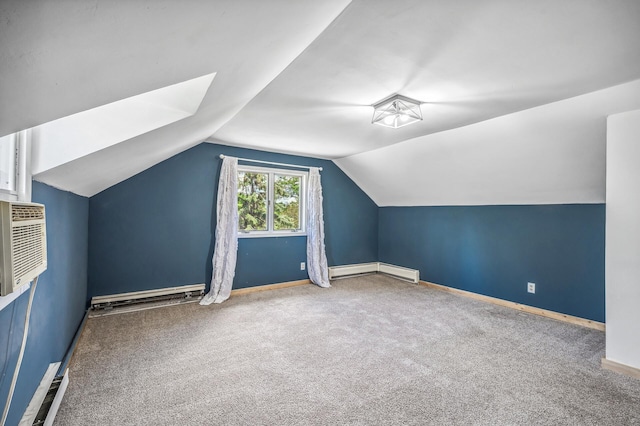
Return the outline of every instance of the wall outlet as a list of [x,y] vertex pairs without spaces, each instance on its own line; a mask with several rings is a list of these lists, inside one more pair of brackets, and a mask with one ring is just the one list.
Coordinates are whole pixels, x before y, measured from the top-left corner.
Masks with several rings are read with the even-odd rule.
[[301,262],[300,265],[300,270],[305,270],[306,266],[305,262]]
[[527,285],[527,292],[535,294],[535,288],[536,284],[531,282],[528,282]]

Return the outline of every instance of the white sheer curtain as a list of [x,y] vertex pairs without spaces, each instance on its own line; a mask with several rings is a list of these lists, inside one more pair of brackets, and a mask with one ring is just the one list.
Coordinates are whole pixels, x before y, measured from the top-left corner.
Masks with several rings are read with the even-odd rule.
[[220,303],[229,298],[235,273],[237,254],[238,238],[237,173],[238,159],[231,157],[224,157],[220,174],[217,197],[217,214],[214,253],[212,260],[213,270],[210,291],[200,302],[201,305],[208,305],[212,303]]
[[310,280],[315,284],[321,287],[330,287],[328,276],[328,267],[325,250],[323,213],[322,202],[322,190],[320,176],[318,168],[311,168],[309,174],[309,181],[307,187],[307,266]]

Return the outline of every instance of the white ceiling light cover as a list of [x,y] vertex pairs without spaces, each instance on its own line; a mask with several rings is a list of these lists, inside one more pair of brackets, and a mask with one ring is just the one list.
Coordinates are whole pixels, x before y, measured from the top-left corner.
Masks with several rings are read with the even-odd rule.
[[374,113],[372,123],[381,125],[386,127],[397,128],[423,120],[419,101],[397,94],[395,94],[373,105],[374,109]]

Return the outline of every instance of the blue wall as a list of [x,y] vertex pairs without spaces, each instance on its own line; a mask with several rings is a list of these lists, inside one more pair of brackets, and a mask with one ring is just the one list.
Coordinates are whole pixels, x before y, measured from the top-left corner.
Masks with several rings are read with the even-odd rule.
[[[322,174],[327,254],[329,265],[379,261],[420,269],[422,279],[444,285],[598,321],[604,321],[604,205],[480,206],[433,207],[378,207],[339,168],[329,161],[202,143],[92,197],[89,203],[89,297],[100,295],[196,283],[209,283],[215,226],[215,195],[221,162],[219,154],[279,162],[324,167]],[[306,259],[306,237],[240,238],[234,289],[306,278],[306,271],[299,271],[299,264]],[[537,283],[536,295],[525,292],[528,281]]]
[[[605,205],[591,205],[411,207],[393,207],[379,208],[379,261],[419,269],[422,280],[576,316],[604,322],[604,265]],[[536,282],[536,294],[526,293],[527,282]]]
[[[89,199],[61,191],[34,181],[32,200],[46,205],[48,268],[39,278],[33,304],[27,345],[8,420],[7,425],[18,424],[32,396],[49,364],[63,359],[85,312],[86,306]],[[29,295],[28,291],[0,312],[0,353],[0,366],[3,374],[0,389],[0,401],[6,401],[22,338],[23,327]],[[8,327],[14,314],[13,327]]]
[[[7,425],[17,424],[48,365],[63,358],[84,315],[87,302],[92,296],[210,281],[215,219],[215,195],[221,162],[219,154],[263,160],[323,167],[324,210],[327,256],[330,265],[380,261],[419,269],[423,280],[598,321],[604,321],[604,251],[605,205],[406,207],[379,207],[330,161],[202,143],[88,199],[34,182],[33,200],[47,205],[48,269],[41,275],[36,293],[24,361]],[[306,260],[306,237],[240,238],[235,288],[307,278],[306,271],[299,271],[299,263]],[[0,369],[0,400],[6,400],[12,372],[18,355],[28,297],[26,292],[0,313]],[[536,295],[526,293],[526,282],[536,282]]]
[[[330,161],[237,148],[207,143],[202,143],[90,198],[89,293],[87,297],[197,283],[209,283],[211,275],[211,260],[215,227],[215,196],[221,162],[219,154],[270,161],[323,167],[322,177],[327,258],[330,265],[376,261],[378,254],[377,242],[378,208],[337,166]],[[278,237],[274,238],[245,238],[239,240],[238,259],[234,288],[239,288],[307,278],[307,272],[299,270],[300,262],[306,261],[306,237]]]

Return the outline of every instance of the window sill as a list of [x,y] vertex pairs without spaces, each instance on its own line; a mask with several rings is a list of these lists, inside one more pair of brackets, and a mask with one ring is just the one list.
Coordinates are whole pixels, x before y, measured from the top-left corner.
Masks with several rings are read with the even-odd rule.
[[238,238],[266,238],[297,237],[305,237],[307,236],[306,232],[272,232],[268,233],[266,232],[262,233],[258,232],[252,232],[250,233],[238,233]]

